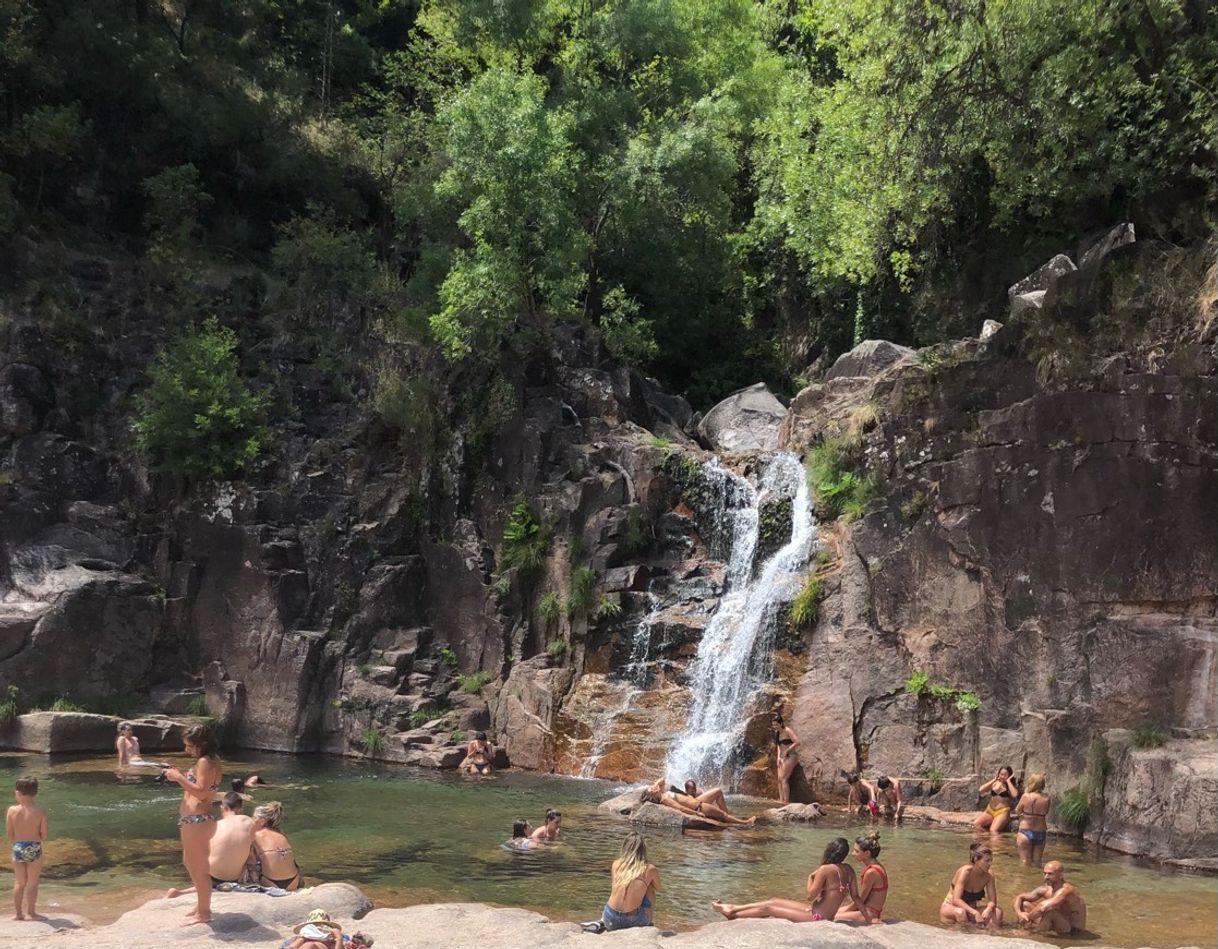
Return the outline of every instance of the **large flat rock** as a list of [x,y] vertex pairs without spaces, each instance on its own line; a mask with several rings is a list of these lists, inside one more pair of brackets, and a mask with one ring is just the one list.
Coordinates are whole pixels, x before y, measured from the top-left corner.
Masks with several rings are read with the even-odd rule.
[[[324,908],[350,932],[358,930],[374,938],[378,949],[522,949],[529,947],[584,949],[595,946],[679,949],[821,949],[828,946],[861,949],[1042,949],[1046,944],[1016,937],[953,932],[909,921],[862,928],[844,924],[799,924],[778,920],[719,921],[682,934],[651,927],[590,936],[573,923],[554,922],[535,912],[475,904],[433,904],[397,909],[375,909],[356,922],[353,917],[366,910],[368,902],[356,888],[343,884],[326,884],[307,893],[277,899],[258,895],[216,894],[216,925],[180,928],[176,925],[190,899],[155,900],[106,927],[90,928],[77,918],[58,917],[46,923],[0,921],[0,947],[18,949],[47,945],[69,949],[158,949],[165,947],[274,946],[314,907]],[[600,907],[589,907],[589,918],[595,918]],[[663,924],[662,901],[658,921]]]

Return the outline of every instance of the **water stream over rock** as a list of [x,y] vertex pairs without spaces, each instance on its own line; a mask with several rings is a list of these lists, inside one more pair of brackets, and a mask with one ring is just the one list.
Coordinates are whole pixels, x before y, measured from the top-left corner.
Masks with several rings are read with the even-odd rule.
[[[770,656],[779,606],[793,597],[793,582],[806,563],[816,533],[805,472],[797,457],[786,453],[774,456],[766,466],[756,492],[748,482],[737,478],[741,490],[752,494],[752,505],[730,511],[733,534],[727,572],[727,592],[701,638],[689,675],[692,704],[687,724],[670,748],[666,764],[666,774],[679,780],[693,778],[702,783],[733,783],[734,751],[741,738],[746,710],[772,673]],[[792,499],[790,538],[756,569],[753,560],[759,541],[761,503],[775,495]]]

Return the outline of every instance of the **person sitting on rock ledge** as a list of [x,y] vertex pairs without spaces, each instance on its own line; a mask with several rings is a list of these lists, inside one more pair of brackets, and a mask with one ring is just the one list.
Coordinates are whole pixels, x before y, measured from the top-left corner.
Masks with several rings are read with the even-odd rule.
[[1012,806],[1020,797],[1019,791],[1013,779],[1013,769],[1009,766],[1003,766],[998,771],[994,779],[980,786],[979,793],[983,795],[989,794],[989,802],[985,810],[977,816],[972,825],[978,831],[988,828],[992,834],[999,834],[1006,828],[1010,815]]
[[849,852],[849,843],[844,837],[835,838],[825,849],[821,865],[809,875],[807,883],[807,902],[778,898],[740,905],[717,901],[712,902],[712,909],[729,919],[752,918],[779,918],[796,922],[833,921],[848,895],[859,910],[864,922],[873,921],[871,909],[858,893],[854,869],[844,862]]
[[283,811],[280,802],[269,802],[254,809],[255,830],[253,847],[258,864],[258,881],[260,885],[287,890],[297,890],[301,882],[301,873],[294,857],[292,846],[280,829]]
[[644,837],[637,833],[630,833],[625,838],[618,858],[612,863],[611,878],[611,893],[604,907],[601,922],[605,930],[612,930],[651,926],[656,894],[660,888],[660,877],[655,866],[649,863]]
[[[235,883],[240,880],[251,857],[255,831],[255,821],[242,813],[243,801],[241,795],[231,791],[224,795],[221,805],[221,818],[216,824],[215,833],[210,843],[208,856],[211,885],[213,889],[223,883]],[[195,892],[195,887],[169,888],[165,897],[170,898]]]
[[1077,935],[1086,931],[1087,912],[1085,902],[1078,890],[1064,880],[1064,868],[1059,861],[1053,860],[1046,863],[1043,869],[1044,884],[1015,898],[1014,909],[1021,925],[1033,932],[1052,932],[1059,936]]
[[702,802],[690,796],[669,790],[664,788],[664,778],[660,778],[643,792],[642,799],[645,803],[653,803],[674,809],[689,816],[706,818],[723,824],[752,826],[757,818],[742,819],[709,802]]
[[465,773],[483,775],[490,774],[493,769],[491,761],[493,749],[485,731],[479,731],[466,745],[466,757],[459,766],[459,770]]
[[546,811],[543,824],[531,833],[531,840],[535,842],[551,842],[557,839],[561,831],[561,812],[551,808]]

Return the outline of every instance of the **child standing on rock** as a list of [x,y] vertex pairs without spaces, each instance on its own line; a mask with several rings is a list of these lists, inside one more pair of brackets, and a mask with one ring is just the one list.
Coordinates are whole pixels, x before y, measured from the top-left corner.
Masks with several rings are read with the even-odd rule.
[[[18,804],[8,807],[6,818],[6,834],[11,846],[15,880],[13,891],[15,908],[14,920],[43,919],[35,911],[39,881],[42,870],[42,845],[48,835],[48,821],[46,811],[37,805],[38,781],[30,777],[22,777],[15,782],[15,797]],[[23,897],[26,913],[22,914]]]

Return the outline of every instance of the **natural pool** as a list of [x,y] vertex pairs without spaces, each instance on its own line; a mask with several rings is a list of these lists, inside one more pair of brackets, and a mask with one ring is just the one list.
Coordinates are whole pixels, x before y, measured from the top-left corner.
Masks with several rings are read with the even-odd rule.
[[[630,824],[596,812],[595,805],[618,791],[611,783],[513,772],[484,779],[321,757],[262,756],[225,761],[226,779],[255,770],[282,787],[256,794],[257,801],[279,799],[285,804],[285,828],[309,881],[352,881],[386,906],[441,901],[476,901],[533,909],[557,919],[595,919],[608,891],[608,866]],[[9,788],[19,773],[33,774],[43,783],[40,798],[51,815],[52,840],[41,906],[105,921],[171,885],[184,885],[175,824],[177,794],[147,775],[118,777],[110,758],[50,762],[45,756],[0,754],[0,783]],[[647,832],[649,850],[664,879],[656,923],[666,928],[687,928],[718,919],[708,907],[712,897],[743,901],[774,895],[802,898],[804,880],[830,838],[861,834],[864,825],[834,814],[813,828],[784,826],[718,834],[679,834],[658,829]],[[1090,927],[1107,946],[1218,946],[1218,881],[1052,840],[1050,855],[1066,861],[1069,879],[1080,886],[1089,904]],[[937,924],[937,908],[954,869],[966,859],[970,834],[912,823],[899,828],[882,827],[883,860],[892,880],[886,915]],[[565,841],[533,853],[511,853],[501,847],[516,816],[537,822],[550,806],[563,810]],[[1039,874],[1018,864],[1013,837],[1004,834],[995,844],[1000,901],[1006,912],[1015,893],[1039,884]]]

